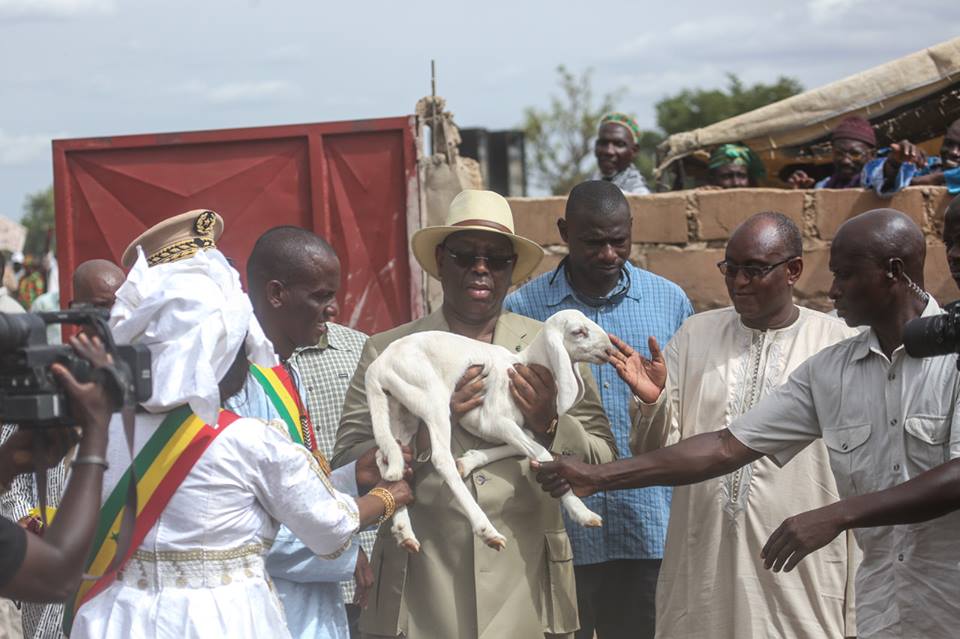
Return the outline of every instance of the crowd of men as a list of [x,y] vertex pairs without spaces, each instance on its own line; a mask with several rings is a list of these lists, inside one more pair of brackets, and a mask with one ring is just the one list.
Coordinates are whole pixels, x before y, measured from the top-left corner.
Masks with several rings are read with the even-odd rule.
[[[960,120],[953,122],[943,137],[939,155],[929,157],[911,140],[901,140],[885,148],[878,148],[876,132],[869,121],[859,116],[851,116],[839,122],[830,133],[830,147],[832,154],[832,168],[830,174],[818,181],[799,168],[790,172],[784,180],[790,189],[842,189],[859,188],[872,190],[882,197],[888,197],[910,185],[945,186],[951,194],[960,194]],[[643,176],[634,164],[640,149],[641,129],[633,118],[623,113],[616,112],[605,115],[600,122],[594,149],[599,171],[593,177],[614,183],[626,193],[647,194],[650,190]],[[708,179],[697,187],[704,189],[726,189],[756,187],[767,174],[763,160],[746,145],[741,143],[727,143],[715,146],[706,162]]]
[[[246,286],[218,245],[225,221],[212,210],[191,211],[163,221],[130,242],[119,266],[99,259],[74,271],[74,303],[109,308],[114,339],[146,346],[152,354],[153,393],[135,414],[109,414],[102,390],[57,368],[84,436],[76,452],[41,455],[29,433],[5,425],[0,455],[0,595],[22,602],[22,633],[28,637],[258,637],[410,639],[853,637],[950,638],[960,613],[960,552],[952,534],[960,522],[960,430],[954,414],[960,385],[954,357],[910,358],[901,346],[906,322],[942,311],[924,288],[925,238],[905,214],[885,208],[855,216],[838,229],[829,256],[838,318],[795,305],[792,292],[804,269],[802,232],[780,212],[756,212],[732,232],[718,269],[730,296],[730,307],[696,314],[681,287],[628,261],[635,229],[625,194],[642,177],[623,164],[639,131],[626,115],[605,117],[597,143],[598,178],[575,186],[556,225],[569,253],[555,269],[528,281],[544,255],[539,245],[516,234],[509,202],[492,192],[466,190],[453,199],[445,224],[418,230],[410,250],[425,272],[442,283],[443,304],[428,316],[371,337],[336,323],[340,262],[329,242],[307,230],[280,226],[264,232],[246,257]],[[480,541],[431,464],[430,439],[419,435],[404,448],[405,477],[388,483],[380,475],[364,381],[368,365],[391,343],[415,332],[444,331],[520,351],[535,338],[544,319],[565,308],[579,310],[609,333],[615,347],[607,364],[582,365],[583,397],[567,414],[556,414],[556,383],[547,368],[518,366],[511,373],[511,392],[532,435],[558,457],[547,464],[506,456],[470,472],[463,480],[507,544],[499,553]],[[894,190],[919,179],[950,181],[960,155],[960,124],[950,127],[938,169],[907,142],[874,159],[870,127],[848,119],[835,130],[835,174],[821,186]],[[466,370],[450,401],[453,455],[494,446],[457,427],[458,419],[485,401],[483,367]],[[759,170],[744,148],[727,144],[711,163],[718,185],[749,186]],[[586,529],[565,520],[556,498],[571,489],[604,519],[602,528]],[[943,237],[952,274],[960,287],[960,197],[946,210]],[[398,546],[383,522],[405,505],[422,544],[417,554]],[[84,333],[70,342],[96,369],[112,367],[99,340]],[[51,513],[37,511],[41,489],[28,471],[47,464]],[[142,500],[134,516],[129,493]]]

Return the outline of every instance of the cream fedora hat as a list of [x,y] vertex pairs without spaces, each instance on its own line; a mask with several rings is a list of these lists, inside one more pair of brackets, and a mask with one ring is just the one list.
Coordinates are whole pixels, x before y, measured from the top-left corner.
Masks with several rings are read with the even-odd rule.
[[411,240],[412,251],[419,264],[430,275],[439,280],[439,275],[435,249],[452,233],[469,230],[490,232],[505,236],[511,240],[517,259],[512,275],[512,284],[522,281],[534,271],[544,256],[543,249],[533,241],[516,235],[512,212],[506,199],[494,192],[482,190],[464,190],[457,195],[450,204],[444,225],[423,228],[414,233]]

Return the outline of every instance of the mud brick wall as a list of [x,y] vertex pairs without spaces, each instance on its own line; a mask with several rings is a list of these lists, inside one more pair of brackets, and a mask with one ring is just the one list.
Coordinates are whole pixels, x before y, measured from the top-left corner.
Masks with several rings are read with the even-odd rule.
[[[801,228],[804,238],[805,271],[795,290],[797,303],[821,310],[832,310],[827,294],[832,280],[828,267],[830,243],[840,225],[849,218],[870,209],[888,207],[903,211],[919,224],[927,237],[927,258],[925,272],[925,286],[942,304],[960,297],[947,269],[941,237],[943,213],[951,198],[943,187],[910,187],[888,199],[877,198],[872,192],[857,190],[820,190],[796,191],[773,189],[746,189],[721,191],[695,190],[644,196],[628,196],[633,216],[633,242],[631,260],[637,265],[674,281],[686,291],[697,311],[729,305],[729,301],[723,279],[715,264],[723,258],[725,244],[732,230],[747,217],[761,211],[779,211],[794,220]],[[553,269],[567,252],[556,228],[556,220],[563,216],[565,197],[510,199],[518,233],[543,245],[548,253],[536,274]]]

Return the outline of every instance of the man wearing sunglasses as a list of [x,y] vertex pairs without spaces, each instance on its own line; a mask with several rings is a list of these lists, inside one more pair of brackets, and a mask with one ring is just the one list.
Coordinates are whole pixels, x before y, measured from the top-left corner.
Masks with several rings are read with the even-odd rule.
[[[494,552],[478,538],[430,461],[429,442],[418,441],[412,483],[419,498],[408,508],[423,549],[415,555],[398,546],[386,526],[381,526],[370,562],[376,572],[374,591],[359,623],[365,637],[488,639],[547,637],[571,638],[578,625],[571,549],[558,503],[540,490],[525,458],[515,457],[495,461],[469,474],[464,481],[491,522],[507,538],[505,550]],[[541,323],[503,310],[503,301],[510,286],[530,276],[544,255],[539,245],[515,234],[512,212],[506,200],[494,192],[467,190],[451,202],[445,225],[420,229],[412,238],[412,252],[424,271],[442,282],[443,306],[426,317],[368,338],[346,396],[333,461],[335,466],[356,458],[375,444],[364,385],[366,368],[389,343],[409,334],[430,330],[450,332],[518,351],[528,345],[540,331]],[[589,368],[580,365],[585,384],[584,398],[569,413],[558,417],[555,410],[556,384],[546,368],[517,366],[513,373],[511,391],[530,431],[548,448],[595,464],[614,459],[616,447]],[[452,452],[456,458],[467,450],[493,446],[458,427],[456,418],[483,402],[483,374],[477,369],[467,373],[451,400]]]
[[[825,445],[817,441],[780,472],[770,459],[761,459],[703,483],[675,487],[657,595],[657,636],[696,639],[735,639],[739,637],[854,637],[852,585],[856,564],[852,538],[841,537],[799,573],[781,575],[765,571],[757,560],[768,532],[791,513],[830,503],[838,495]],[[799,364],[822,349],[857,333],[838,319],[793,304],[793,289],[803,270],[801,234],[795,223],[781,213],[763,212],[746,219],[731,235],[723,261],[718,264],[731,300],[731,306],[698,314],[688,319],[662,352],[651,337],[652,357],[646,358],[623,343],[614,363],[638,400],[631,449],[639,455],[730,423],[782,383]]]
[[787,182],[794,189],[824,188],[835,189],[861,188],[866,186],[866,180],[862,174],[865,165],[873,158],[877,142],[874,130],[869,121],[862,117],[852,116],[841,121],[831,132],[831,142],[833,154],[833,171],[832,175],[817,182],[802,170],[795,171],[788,177]]
[[[541,321],[563,309],[578,309],[606,330],[645,352],[649,335],[665,343],[693,311],[687,296],[676,284],[631,264],[628,260],[632,244],[632,219],[629,204],[619,188],[607,181],[587,181],[576,186],[568,197],[564,218],[557,220],[558,230],[570,251],[555,271],[540,276],[507,297],[506,308]],[[670,505],[670,489],[661,487],[595,495],[586,500],[589,509],[604,513],[604,527],[590,530],[569,522],[567,529],[573,544],[581,627],[577,639],[615,639],[623,637],[642,639],[654,637],[655,615],[654,599]],[[620,456],[629,456],[630,418],[628,408],[632,393],[609,365],[593,365],[591,370],[600,388],[602,400],[616,438]]]

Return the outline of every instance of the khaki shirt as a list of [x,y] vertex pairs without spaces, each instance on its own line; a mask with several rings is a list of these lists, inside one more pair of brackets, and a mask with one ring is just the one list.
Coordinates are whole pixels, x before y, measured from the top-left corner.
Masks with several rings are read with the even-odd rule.
[[[506,548],[498,554],[472,533],[469,521],[429,461],[417,467],[411,484],[417,501],[410,508],[411,519],[422,549],[413,556],[397,546],[387,525],[381,527],[371,561],[377,579],[360,623],[364,633],[393,637],[402,632],[408,639],[501,639],[534,637],[546,633],[568,634],[579,628],[571,549],[558,502],[542,490],[531,473],[528,460],[519,456],[497,461],[475,471],[464,481],[494,526],[507,538]],[[346,397],[333,462],[335,466],[350,462],[374,445],[364,383],[367,367],[388,344],[411,333],[432,330],[450,331],[441,310],[428,316],[368,339]],[[559,421],[552,449],[558,453],[574,454],[594,464],[614,460],[616,447],[589,367],[580,365],[585,384],[584,399]],[[541,323],[519,315],[503,313],[496,324],[493,342],[516,352],[528,345],[540,330]],[[494,446],[455,426],[452,436],[452,451],[455,457],[470,449]]]
[[[823,438],[841,498],[884,490],[960,455],[960,427],[956,410],[958,375],[954,355],[920,359],[909,357],[901,345],[888,359],[881,349],[875,334],[871,329],[822,351],[802,364],[783,385],[728,428],[742,443],[784,465],[813,440]],[[929,639],[956,637],[960,605],[960,510],[927,523],[859,529],[854,532],[864,555],[856,579],[857,628],[860,639],[914,637]],[[922,315],[929,316],[942,312],[932,297]]]

